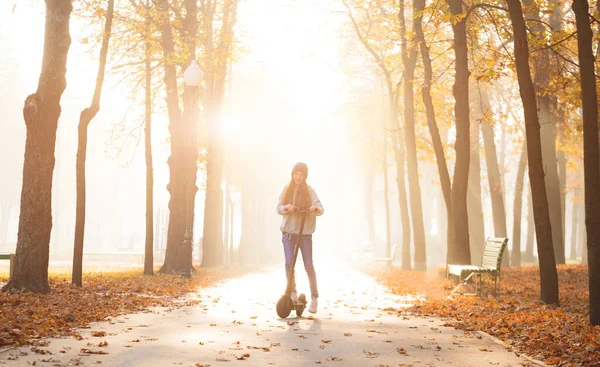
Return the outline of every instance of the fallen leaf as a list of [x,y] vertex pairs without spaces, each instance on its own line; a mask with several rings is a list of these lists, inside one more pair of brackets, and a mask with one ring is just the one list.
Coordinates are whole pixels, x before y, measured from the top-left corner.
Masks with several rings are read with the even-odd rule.
[[80,351],[81,353],[88,354],[100,354],[104,355],[105,354],[109,354],[108,352],[100,350],[94,350],[87,348],[81,348]]

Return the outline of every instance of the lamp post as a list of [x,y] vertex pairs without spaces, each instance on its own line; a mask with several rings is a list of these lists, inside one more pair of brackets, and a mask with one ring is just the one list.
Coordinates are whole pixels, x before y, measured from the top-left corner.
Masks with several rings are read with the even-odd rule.
[[[195,130],[194,128],[197,124],[197,93],[203,78],[203,74],[196,60],[192,60],[190,64],[184,72],[185,89],[184,94],[185,110],[188,121],[184,121],[187,125],[185,129],[187,132],[184,137],[185,140],[184,153],[185,170],[190,169],[192,165],[196,166],[196,154],[192,151],[196,145],[192,143],[196,138]],[[184,256],[180,257],[183,261],[181,263],[183,270],[181,274],[182,277],[191,277],[192,264],[193,242],[193,225],[189,208],[194,196],[192,187],[195,182],[195,174],[192,178],[190,172],[184,172],[185,195],[185,229],[184,238],[180,252]]]

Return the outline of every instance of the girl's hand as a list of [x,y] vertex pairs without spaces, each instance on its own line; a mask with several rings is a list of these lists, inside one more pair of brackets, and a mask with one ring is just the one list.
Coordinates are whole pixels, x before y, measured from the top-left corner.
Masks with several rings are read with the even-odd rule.
[[284,206],[284,210],[287,212],[292,212],[296,210],[296,207],[292,204],[288,204]]
[[319,208],[315,206],[311,206],[309,209],[310,212],[317,213],[317,215],[320,211],[320,209]]

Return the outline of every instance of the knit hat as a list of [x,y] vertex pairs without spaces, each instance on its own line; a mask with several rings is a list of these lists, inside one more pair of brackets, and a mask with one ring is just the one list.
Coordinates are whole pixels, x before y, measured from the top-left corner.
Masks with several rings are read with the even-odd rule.
[[296,172],[302,172],[307,179],[308,175],[308,168],[306,164],[302,162],[299,162],[295,164],[292,171],[292,175]]

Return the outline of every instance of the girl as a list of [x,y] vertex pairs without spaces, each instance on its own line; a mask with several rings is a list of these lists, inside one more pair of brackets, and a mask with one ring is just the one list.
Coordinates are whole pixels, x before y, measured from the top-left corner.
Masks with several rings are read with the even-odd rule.
[[[288,287],[285,294],[290,296],[294,304],[297,302],[297,296],[295,280],[292,274],[294,247],[299,234],[302,216],[306,215],[305,223],[299,245],[303,260],[310,284],[311,296],[311,301],[308,311],[316,314],[317,308],[318,290],[316,276],[312,258],[312,234],[315,230],[316,224],[316,216],[322,215],[324,210],[314,189],[307,184],[308,169],[306,164],[300,162],[293,167],[291,180],[285,187],[279,198],[277,213],[283,216],[281,227],[285,260],[286,276],[288,280]],[[295,210],[308,209],[310,213],[295,213]]]

